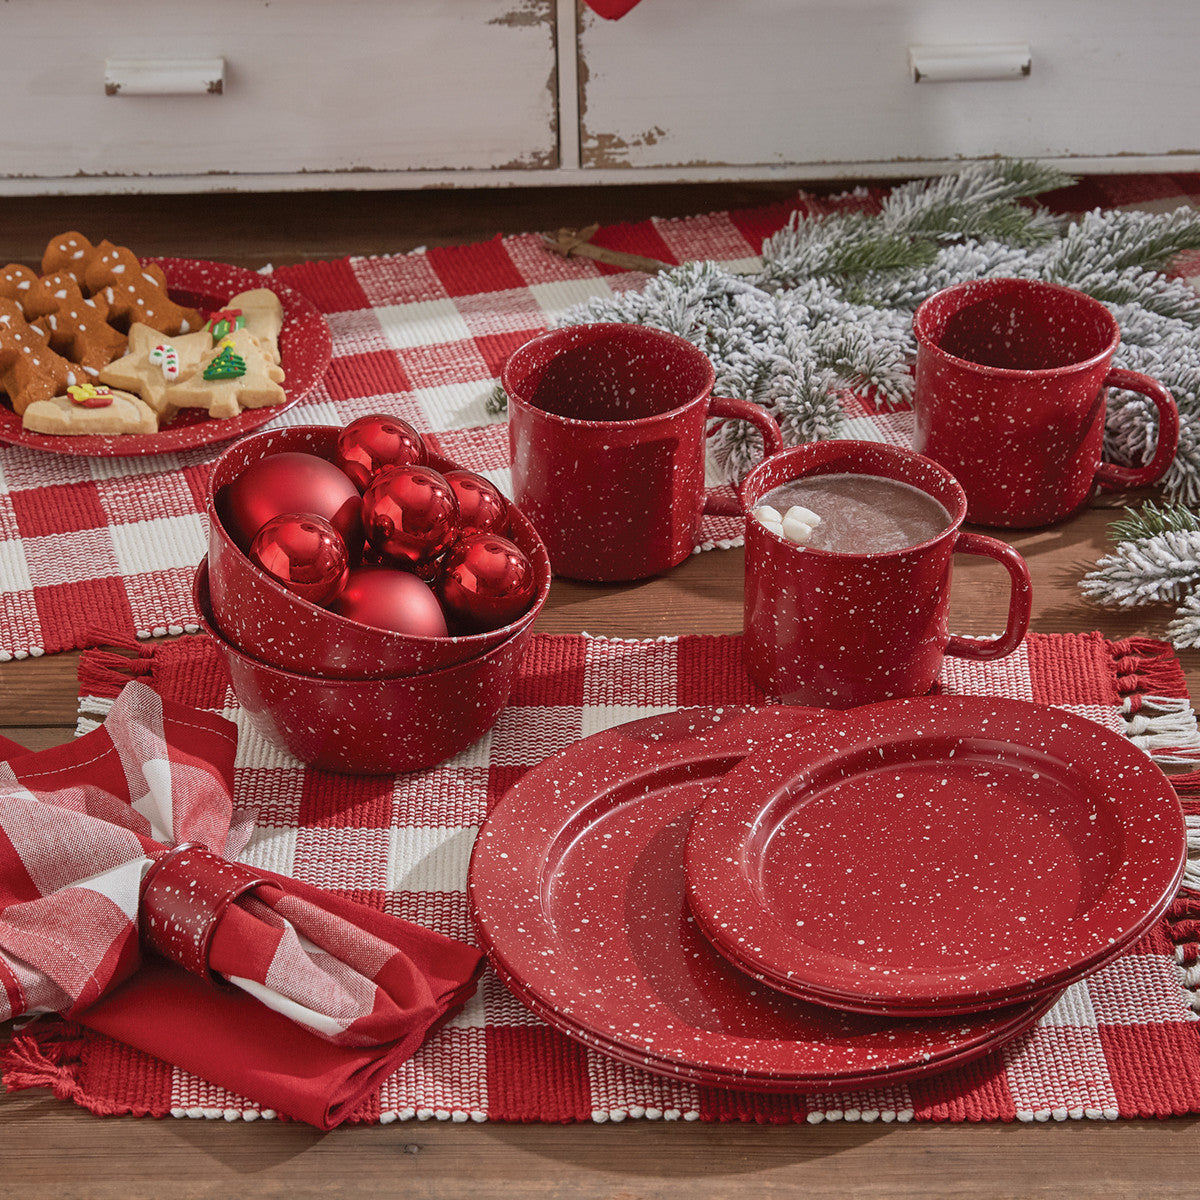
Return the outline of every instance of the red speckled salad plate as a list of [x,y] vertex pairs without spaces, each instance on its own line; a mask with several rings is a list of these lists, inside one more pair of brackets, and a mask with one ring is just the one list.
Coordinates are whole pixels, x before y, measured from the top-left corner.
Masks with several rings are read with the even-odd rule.
[[689,909],[710,941],[737,966],[784,992],[857,1012],[913,1015],[964,1014],[1057,992],[1115,957],[1149,929],[1175,895],[1187,857],[1182,808],[1167,778],[1142,750],[1099,723],[1063,710],[1013,700],[936,696],[870,705],[790,733],[757,750],[710,787],[691,827],[685,854]]

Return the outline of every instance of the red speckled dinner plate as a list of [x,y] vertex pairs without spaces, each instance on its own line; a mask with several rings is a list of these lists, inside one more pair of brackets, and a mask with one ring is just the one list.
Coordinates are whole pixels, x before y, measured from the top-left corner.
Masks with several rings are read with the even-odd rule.
[[[698,1068],[681,1061],[661,1058],[644,1050],[631,1049],[625,1040],[610,1040],[572,1022],[570,1016],[547,1006],[520,984],[492,957],[489,962],[509,991],[546,1024],[586,1046],[631,1067],[696,1085],[774,1094],[846,1091],[898,1085],[927,1074],[958,1068],[1009,1043],[1034,1026],[1056,1003],[1058,994],[1043,998],[1038,1002],[997,1010],[997,1019],[988,1023],[986,1031],[968,1019],[949,1029],[943,1048],[907,1065],[868,1070],[859,1076],[846,1070],[823,1079],[816,1075],[766,1074]],[[876,1017],[869,1018],[876,1027],[885,1023],[904,1037],[903,1025],[929,1024],[925,1018],[899,1019]],[[810,1055],[816,1064],[820,1053]],[[871,1034],[881,1036],[878,1027]]]
[[269,276],[227,264],[176,258],[147,258],[142,261],[157,264],[164,270],[172,300],[207,313],[225,306],[230,297],[251,289],[268,288],[279,296],[284,311],[279,343],[286,399],[282,404],[243,411],[239,416],[212,420],[202,409],[183,410],[153,434],[131,434],[116,436],[52,436],[27,432],[0,392],[0,442],[24,446],[62,455],[113,457],[152,455],[220,443],[261,427],[301,400],[321,380],[330,362],[332,341],[327,321],[306,297]]
[[864,706],[759,749],[712,787],[691,828],[685,851],[690,910],[712,943],[742,969],[793,995],[864,1013],[962,1014],[1058,991],[1109,961],[1150,928],[1174,896],[1187,858],[1182,807],[1164,773],[1124,737],[1073,713],[1019,701],[968,697],[926,697]]
[[825,1090],[894,1081],[984,1052],[1025,1029],[1050,1006],[1047,1000],[985,1014],[934,1019],[864,1016],[800,1001],[761,985],[728,963],[703,937],[687,910],[683,853],[690,820],[708,790],[747,755],[787,733],[810,729],[815,710],[781,707],[755,710],[695,708],[636,721],[579,741],[528,772],[511,788],[482,825],[472,856],[468,887],[478,933],[491,961],[519,999],[559,1029],[631,1065],[707,1084],[775,1090]]

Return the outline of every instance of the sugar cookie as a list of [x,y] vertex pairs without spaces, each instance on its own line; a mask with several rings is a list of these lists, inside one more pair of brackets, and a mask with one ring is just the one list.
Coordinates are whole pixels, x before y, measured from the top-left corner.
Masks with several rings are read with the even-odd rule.
[[133,433],[155,433],[158,427],[156,415],[144,402],[134,395],[93,385],[68,388],[70,394],[34,401],[25,409],[22,418],[22,427],[31,432],[57,436],[86,435],[112,436]]
[[225,337],[204,356],[198,368],[186,379],[175,385],[170,394],[170,402],[177,407],[199,407],[208,409],[212,417],[236,416],[242,407],[255,408],[283,403],[286,397],[280,382],[284,376],[282,369],[273,363],[248,329],[240,328]]
[[100,381],[113,387],[136,393],[158,414],[165,415],[174,407],[171,397],[175,386],[195,373],[206,353],[212,349],[212,339],[207,331],[168,336],[141,323],[135,323],[130,327],[126,354],[103,367],[99,374]]

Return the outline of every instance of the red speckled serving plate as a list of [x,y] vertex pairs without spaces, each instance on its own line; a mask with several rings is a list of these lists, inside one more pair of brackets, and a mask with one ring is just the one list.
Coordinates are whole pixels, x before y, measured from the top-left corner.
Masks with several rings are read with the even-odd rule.
[[0,395],[0,441],[63,455],[111,457],[152,455],[220,443],[259,428],[301,400],[321,379],[330,362],[332,339],[326,319],[306,297],[268,276],[227,264],[176,258],[147,258],[142,261],[159,265],[165,273],[171,297],[177,302],[209,313],[223,307],[234,294],[265,287],[277,293],[283,306],[283,323],[279,340],[286,398],[282,404],[243,411],[238,417],[211,419],[200,409],[183,410],[153,434],[132,434],[116,436],[51,436],[25,431],[18,417]]
[[1013,700],[938,696],[868,705],[764,746],[713,786],[693,823],[685,852],[690,910],[713,944],[739,967],[785,992],[861,1013],[965,1014],[1058,991],[1118,955],[1157,921],[1175,893],[1186,861],[1185,825],[1179,802],[1166,776],[1142,750],[1098,723],[1062,710]]
[[809,730],[816,710],[781,707],[756,710],[695,708],[639,720],[584,739],[529,771],[510,789],[485,822],[475,843],[469,875],[470,900],[482,946],[517,998],[562,1031],[628,1064],[695,1082],[760,1090],[823,1090],[899,1081],[934,1067],[958,1064],[1019,1034],[1048,1009],[1049,999],[977,1016],[926,1019],[878,1017],[841,1012],[779,994],[731,966],[703,937],[687,910],[683,852],[691,817],[709,789],[746,756],[785,734]]

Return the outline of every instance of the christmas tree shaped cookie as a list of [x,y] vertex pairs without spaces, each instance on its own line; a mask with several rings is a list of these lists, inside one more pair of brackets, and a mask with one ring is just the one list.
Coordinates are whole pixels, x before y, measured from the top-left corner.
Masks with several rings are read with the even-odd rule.
[[286,395],[280,384],[284,376],[282,369],[274,363],[246,327],[233,330],[203,356],[199,365],[187,378],[175,385],[170,394],[170,403],[176,407],[198,407],[207,409],[211,417],[221,418],[235,416],[244,408],[256,408],[284,403]]

